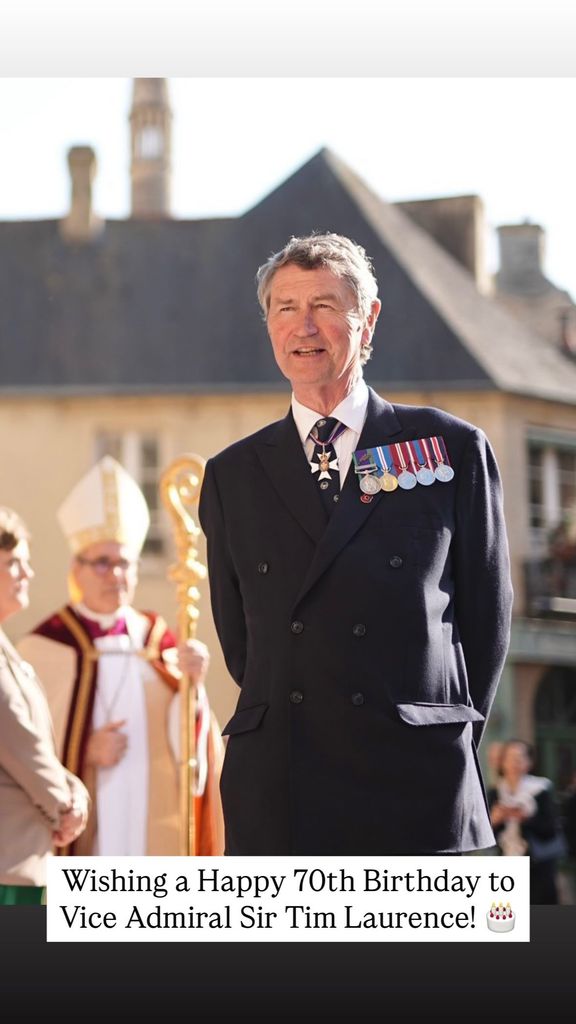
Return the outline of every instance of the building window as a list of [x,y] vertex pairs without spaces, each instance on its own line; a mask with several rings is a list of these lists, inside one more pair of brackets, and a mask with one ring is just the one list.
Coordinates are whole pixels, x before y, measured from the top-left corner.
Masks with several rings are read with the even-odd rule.
[[566,438],[562,444],[539,441],[530,441],[528,451],[529,511],[530,517],[531,544],[535,554],[544,555],[548,552],[551,533],[563,523],[572,524],[572,528],[576,531],[576,434],[572,439]]
[[162,130],[159,126],[147,125],[142,128],[137,136],[137,156],[144,159],[156,159],[161,157],[163,153],[163,134]]
[[163,511],[160,500],[159,485],[163,462],[160,443],[157,435],[133,431],[121,432],[102,431],[96,435],[96,462],[107,454],[116,459],[136,481],[143,492],[150,514],[150,527],[143,548],[143,556],[161,556],[165,550],[165,532],[162,519]]

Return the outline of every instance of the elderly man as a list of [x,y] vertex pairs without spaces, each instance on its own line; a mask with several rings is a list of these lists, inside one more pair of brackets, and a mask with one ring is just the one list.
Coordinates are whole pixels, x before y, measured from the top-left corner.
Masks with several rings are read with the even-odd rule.
[[365,385],[362,373],[381,306],[371,265],[363,249],[345,237],[329,234],[293,239],[258,271],[259,296],[277,364],[294,389],[288,416],[228,448],[207,463],[199,513],[207,538],[213,614],[229,670],[241,689],[237,710],[224,731],[229,735],[222,782],[227,854],[430,854],[467,852],[494,844],[476,750],[494,696],[508,644],[512,593],[499,475],[490,446],[481,430],[440,410],[389,404]]
[[93,795],[93,810],[83,839],[65,852],[77,854],[122,855],[176,855],[179,851],[178,751],[179,735],[178,660],[198,689],[197,750],[199,762],[199,790],[196,799],[197,851],[206,855],[222,853],[223,835],[218,787],[222,742],[209,708],[203,683],[208,664],[208,652],[204,644],[194,640],[176,650],[175,640],[162,618],[154,613],[137,611],[131,606],[137,581],[138,558],[149,524],[148,508],[137,484],[115,460],[106,456],[78,483],[59,510],[58,517],[73,552],[70,574],[72,602],[40,624],[19,646],[25,658],[40,671],[46,687],[64,763],[84,780]]

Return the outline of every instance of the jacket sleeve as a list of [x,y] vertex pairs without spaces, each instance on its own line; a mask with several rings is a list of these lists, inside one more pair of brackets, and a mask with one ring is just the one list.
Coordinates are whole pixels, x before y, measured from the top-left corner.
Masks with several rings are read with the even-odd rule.
[[75,775],[67,770],[66,772],[68,784],[70,791],[71,800],[76,810],[81,812],[87,814],[90,808],[91,801],[89,793],[83,782]]
[[16,686],[3,676],[0,687],[0,766],[9,778],[26,793],[34,805],[45,818],[53,829],[58,828],[61,814],[70,806],[72,799],[67,772],[58,759],[53,748],[51,737],[42,735],[31,720],[27,703]]
[[[498,791],[496,787],[490,787],[487,792],[487,796],[488,808],[491,813],[493,807],[498,801]],[[504,822],[497,825],[492,823],[492,829],[497,842],[498,843],[499,836],[505,826]]]
[[532,834],[542,840],[554,838],[559,829],[559,825],[555,809],[553,795],[551,788],[548,788],[541,791],[536,797],[536,810],[534,814],[522,824],[522,830],[523,834],[528,840]]
[[210,459],[206,466],[199,507],[200,522],[207,539],[207,555],[210,585],[211,605],[216,628],[229,672],[238,685],[242,685],[246,662],[246,624],[239,580],[229,548],[225,514],[215,477],[214,465]]
[[[456,619],[465,658],[470,692],[474,707],[487,719],[494,698],[509,645],[513,594],[510,578],[510,567],[500,475],[490,444],[481,430],[474,430],[464,451],[459,473],[454,546]],[[475,723],[475,740],[479,743],[485,723]]]

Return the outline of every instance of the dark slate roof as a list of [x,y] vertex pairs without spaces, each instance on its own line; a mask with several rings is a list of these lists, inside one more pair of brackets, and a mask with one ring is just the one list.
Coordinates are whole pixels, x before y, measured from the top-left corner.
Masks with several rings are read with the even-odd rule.
[[339,231],[362,243],[373,258],[383,306],[374,340],[374,356],[365,370],[368,381],[389,391],[411,388],[498,389],[576,402],[576,365],[477,292],[472,277],[409,217],[374,194],[348,167],[324,149],[241,218],[208,220],[108,221],[101,236],[87,245],[70,244],[61,239],[58,221],[0,223],[0,390],[6,393],[139,393],[271,390],[287,388],[274,363],[255,295],[254,277],[257,266],[290,237],[317,229]]

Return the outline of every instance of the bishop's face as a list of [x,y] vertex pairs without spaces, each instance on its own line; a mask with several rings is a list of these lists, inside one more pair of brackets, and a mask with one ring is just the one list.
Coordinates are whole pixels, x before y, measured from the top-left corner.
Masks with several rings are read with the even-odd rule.
[[132,550],[125,545],[112,541],[102,541],[90,545],[76,556],[73,563],[72,574],[81,596],[81,601],[92,611],[99,614],[111,614],[121,607],[132,603],[138,579],[138,562]]

